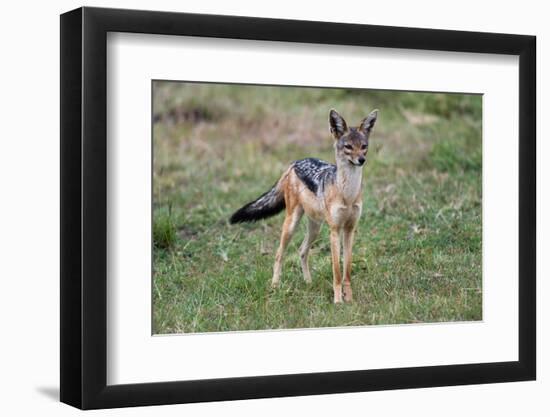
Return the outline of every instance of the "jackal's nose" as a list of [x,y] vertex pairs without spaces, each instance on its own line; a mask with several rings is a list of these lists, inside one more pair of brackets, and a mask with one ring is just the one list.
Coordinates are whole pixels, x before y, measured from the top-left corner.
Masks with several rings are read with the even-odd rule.
[[359,157],[358,160],[357,160],[360,165],[363,165],[365,163],[366,159],[363,157]]

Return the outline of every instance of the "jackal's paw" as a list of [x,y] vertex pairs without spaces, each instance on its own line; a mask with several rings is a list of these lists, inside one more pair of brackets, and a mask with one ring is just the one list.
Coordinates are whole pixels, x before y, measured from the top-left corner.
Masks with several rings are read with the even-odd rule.
[[271,283],[271,287],[272,289],[276,289],[279,288],[280,284],[280,282],[278,281],[272,281]]
[[352,290],[350,285],[344,285],[343,290],[343,298],[345,302],[352,302],[353,300]]

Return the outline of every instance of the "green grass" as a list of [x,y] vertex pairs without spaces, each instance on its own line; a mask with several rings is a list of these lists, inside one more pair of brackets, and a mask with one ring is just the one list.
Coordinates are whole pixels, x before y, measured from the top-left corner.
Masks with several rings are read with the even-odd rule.
[[[481,97],[471,95],[192,84],[157,82],[154,87],[154,202],[153,225],[154,251],[153,329],[155,334],[195,332],[482,320],[481,195]],[[283,215],[253,224],[228,225],[230,213],[267,190],[291,161],[313,155],[333,162],[332,140],[328,133],[327,116],[329,108],[335,108],[354,126],[375,107],[381,110],[371,141],[368,163],[364,170],[364,204],[354,246],[352,280],[354,303],[333,306],[331,261],[327,227],[323,228],[309,258],[314,283],[307,285],[303,280],[297,251],[305,230],[304,220],[289,246],[279,289],[270,289],[272,267]]]

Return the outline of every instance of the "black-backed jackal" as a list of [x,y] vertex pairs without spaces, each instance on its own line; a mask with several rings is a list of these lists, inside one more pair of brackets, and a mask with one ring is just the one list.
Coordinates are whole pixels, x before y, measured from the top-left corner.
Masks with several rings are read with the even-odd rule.
[[[349,128],[343,118],[334,109],[329,112],[329,125],[334,141],[336,165],[313,158],[309,158],[296,161],[289,166],[274,186],[267,192],[254,201],[247,204],[232,215],[230,223],[254,221],[272,216],[286,208],[286,214],[282,229],[280,244],[275,257],[272,282],[273,288],[279,285],[284,252],[304,212],[308,219],[307,233],[300,249],[301,264],[305,281],[311,282],[308,258],[310,248],[317,236],[323,221],[328,224],[330,231],[333,277],[334,303],[352,302],[351,273],[353,236],[362,211],[362,167],[366,161],[370,134],[377,118],[378,111],[374,110],[365,118],[357,128]],[[340,268],[340,256],[341,240],[343,245],[343,283]]]

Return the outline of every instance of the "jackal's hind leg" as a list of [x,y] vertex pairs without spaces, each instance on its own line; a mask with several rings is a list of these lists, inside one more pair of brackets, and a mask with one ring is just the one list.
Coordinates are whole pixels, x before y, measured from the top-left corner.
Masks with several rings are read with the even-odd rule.
[[282,267],[284,252],[303,214],[303,210],[300,206],[296,206],[291,212],[287,211],[283,225],[281,235],[280,244],[276,254],[274,266],[273,268],[272,287],[277,287],[279,284]]
[[304,238],[303,242],[300,248],[300,255],[301,263],[304,279],[308,283],[312,282],[309,266],[308,260],[309,252],[311,247],[318,235],[320,230],[321,224],[313,220],[308,218],[308,222],[306,234]]

